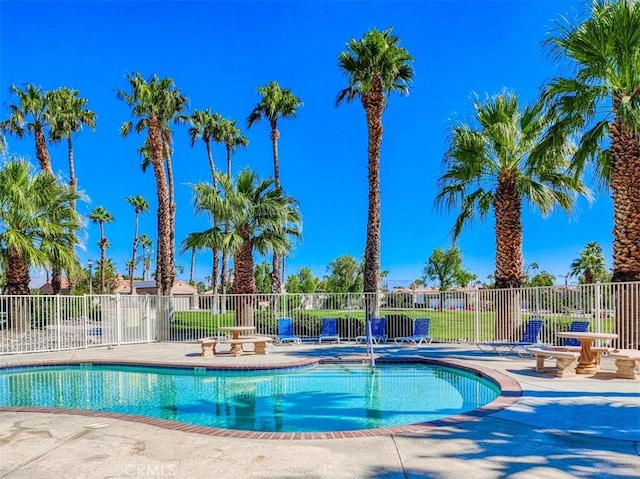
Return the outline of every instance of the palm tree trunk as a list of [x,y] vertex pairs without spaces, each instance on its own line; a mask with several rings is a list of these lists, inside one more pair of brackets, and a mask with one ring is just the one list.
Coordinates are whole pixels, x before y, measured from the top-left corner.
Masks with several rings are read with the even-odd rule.
[[499,294],[497,309],[497,318],[495,330],[495,339],[513,341],[518,339],[521,319],[520,308],[520,297],[519,288],[523,286],[521,202],[517,189],[516,178],[509,172],[503,172],[499,174],[498,185],[494,199],[494,209],[496,221],[496,268],[495,279],[496,289],[505,289],[509,291]]
[[243,326],[254,326],[253,312],[254,308],[253,302],[256,291],[254,272],[253,251],[253,246],[251,242],[247,231],[237,231],[244,239],[242,246],[234,256],[235,277],[234,278],[234,292],[241,293],[236,302],[236,325]]
[[[611,186],[614,212],[613,245],[613,282],[633,282],[640,281],[640,213],[640,185],[638,181],[640,169],[640,138],[616,118],[611,131],[612,140],[610,149],[611,159]],[[616,331],[619,336],[618,347],[627,348],[640,348],[640,296],[636,285],[626,285],[620,287],[617,298],[616,317]]]
[[[271,121],[271,132],[270,137],[272,141],[272,150],[274,165],[274,171],[275,187],[276,189],[280,188],[279,169],[279,164],[278,141],[280,134],[275,122]],[[271,284],[271,293],[275,295],[281,293],[280,268],[280,259],[278,253],[274,251],[272,258],[272,269],[270,274]],[[278,316],[277,305],[278,307],[278,299],[274,296],[272,303],[272,308],[276,316]]]
[[277,128],[277,125],[275,121],[271,121],[271,132],[270,137],[272,141],[272,150],[274,165],[274,171],[275,187],[280,189],[279,170],[279,162],[278,145],[278,141],[280,134]]
[[205,142],[206,149],[210,168],[212,180],[212,183],[213,189],[217,191],[216,182],[216,177],[215,173],[216,173],[214,161],[212,154],[209,140],[207,139]]
[[171,158],[171,153],[169,139],[165,139],[163,143],[166,160],[170,213],[169,242],[169,266],[168,264],[169,269],[165,274],[166,280],[170,286],[168,288],[172,288],[175,278],[175,225],[176,207],[174,191],[174,183]]
[[8,295],[30,295],[29,284],[30,280],[29,271],[29,265],[28,260],[21,255],[18,251],[8,248],[6,252],[7,267],[6,270],[6,283],[4,289],[4,293]]
[[191,249],[190,274],[189,279],[190,284],[194,285],[194,271],[195,263],[196,249],[195,247]]
[[46,139],[44,133],[41,128],[36,128],[35,132],[35,136],[36,156],[40,166],[41,170],[46,171],[53,174],[50,158],[47,147],[46,143]]
[[366,114],[368,137],[368,179],[369,189],[366,242],[364,256],[364,271],[363,269],[366,315],[367,319],[377,316],[378,308],[377,294],[380,278],[380,154],[383,131],[382,118],[385,102],[380,79],[375,76],[371,92],[362,96],[362,103]]
[[106,255],[107,239],[104,237],[103,224],[101,221],[100,226],[101,233],[100,248],[101,252],[100,271],[100,293],[105,295],[106,287],[106,280],[105,276],[106,264]]
[[163,153],[163,147],[157,117],[149,117],[148,134],[149,145],[151,147],[152,159],[156,182],[156,188],[158,201],[157,224],[158,232],[156,266],[156,284],[161,295],[170,295],[172,283],[168,281],[169,277],[166,272],[170,269],[170,260],[169,253],[171,237],[170,233],[171,217],[166,177],[164,168]]
[[212,276],[211,285],[213,294],[217,293],[218,286],[219,264],[220,260],[219,255],[219,250],[216,248],[212,248]]
[[[74,157],[73,150],[71,135],[67,136],[68,150],[69,174],[69,185],[73,193],[75,193],[77,189],[77,179],[75,175]],[[76,203],[75,199],[71,201],[71,207],[75,212],[76,208]]]
[[221,293],[226,295],[228,287],[227,277],[228,269],[228,264],[229,260],[227,252],[223,250],[222,254],[222,258],[221,262],[222,264],[220,276]]

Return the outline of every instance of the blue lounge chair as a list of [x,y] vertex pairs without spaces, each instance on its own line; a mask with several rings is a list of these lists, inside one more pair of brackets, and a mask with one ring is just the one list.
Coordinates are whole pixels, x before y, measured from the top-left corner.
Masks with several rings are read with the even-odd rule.
[[482,352],[503,354],[514,353],[522,356],[527,355],[526,348],[541,344],[539,340],[543,324],[543,320],[539,318],[535,319],[530,319],[527,323],[520,341],[508,342],[495,342],[477,343],[477,346]]
[[301,338],[294,334],[293,327],[293,318],[278,318],[277,323],[278,327],[278,331],[276,341],[277,344],[282,344],[285,342],[290,342],[300,344],[301,342]]
[[[570,326],[569,331],[574,332],[587,332],[589,328],[589,321],[573,321]],[[571,338],[565,338],[562,346],[571,346],[580,347],[581,343],[577,339]]]
[[429,334],[430,328],[430,318],[420,318],[415,320],[413,327],[413,334],[410,336],[398,337],[394,338],[394,343],[401,344],[405,342],[420,345],[423,341],[427,344],[431,343],[432,339]]
[[337,318],[322,318],[321,331],[319,337],[319,343],[322,343],[322,341],[337,341],[338,345],[340,342],[340,337],[337,331]]
[[[371,334],[373,342],[378,343],[382,342],[386,343],[388,338],[386,331],[386,317],[379,318],[373,317],[371,320]],[[356,343],[360,343],[368,340],[368,334],[364,335],[355,337]]]

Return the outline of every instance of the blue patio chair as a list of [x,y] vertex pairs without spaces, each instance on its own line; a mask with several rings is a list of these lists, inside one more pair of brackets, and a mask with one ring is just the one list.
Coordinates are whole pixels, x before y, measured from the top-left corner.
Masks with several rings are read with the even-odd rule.
[[276,344],[282,344],[286,342],[301,344],[301,338],[294,334],[293,327],[293,318],[278,318],[277,323],[278,327],[278,331],[276,339]]
[[413,327],[413,334],[410,336],[398,337],[394,338],[394,343],[401,344],[405,342],[420,345],[423,341],[427,344],[431,343],[432,339],[429,334],[431,318],[420,318],[415,320]]
[[322,318],[321,331],[319,337],[319,343],[322,343],[322,341],[337,341],[338,345],[340,342],[340,337],[337,331],[337,318]]
[[[371,335],[373,342],[378,343],[382,342],[386,343],[388,339],[386,332],[386,318],[384,317],[379,318],[373,317],[371,320]],[[360,343],[368,340],[368,334],[364,335],[355,337],[356,343]]]
[[514,353],[521,356],[528,355],[525,348],[540,345],[540,336],[543,324],[543,320],[539,318],[534,319],[530,319],[525,326],[521,340],[511,342],[507,341],[501,342],[492,342],[476,343],[477,346],[482,352],[503,354]]
[[[574,332],[587,332],[589,328],[589,321],[572,321],[570,326],[569,331]],[[562,346],[573,346],[580,347],[581,343],[577,339],[571,338],[565,338]]]

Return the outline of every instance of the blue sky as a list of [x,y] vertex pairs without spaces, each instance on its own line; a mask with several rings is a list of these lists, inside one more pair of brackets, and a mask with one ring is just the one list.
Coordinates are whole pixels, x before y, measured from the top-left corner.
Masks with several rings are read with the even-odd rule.
[[[86,129],[74,140],[78,184],[92,200],[78,209],[85,215],[101,204],[117,219],[104,227],[111,244],[108,254],[122,273],[130,256],[134,215],[124,198],[141,194],[152,204],[151,213],[141,216],[140,229],[156,240],[154,173],[142,173],[136,149],[145,137],[133,134],[124,140],[119,137],[119,126],[130,118],[130,109],[115,97],[115,89],[127,89],[126,75],[133,72],[170,78],[190,100],[190,110],[209,107],[229,119],[237,119],[250,143],[232,157],[234,173],[248,166],[264,177],[274,173],[268,124],[262,121],[246,131],[246,117],[260,99],[255,87],[276,80],[304,101],[297,118],[279,121],[280,174],[282,187],[299,201],[303,220],[303,238],[287,261],[287,275],[306,265],[318,276],[323,276],[330,261],[345,253],[361,259],[365,244],[367,195],[366,124],[360,102],[335,107],[336,94],[348,84],[337,66],[337,56],[351,38],[358,38],[373,28],[392,29],[414,58],[415,78],[409,97],[391,96],[385,115],[381,163],[382,227],[381,262],[391,284],[409,282],[421,276],[424,264],[435,247],[448,248],[454,215],[433,208],[449,125],[471,117],[471,93],[494,94],[506,89],[516,92],[523,103],[533,101],[548,78],[565,73],[541,47],[555,20],[563,15],[574,18],[584,5],[578,1],[314,1],[198,2],[144,1],[41,2],[1,0],[0,5],[0,117],[8,117],[9,85],[35,83],[48,90],[63,86],[78,89],[98,118],[95,132]],[[559,211],[546,218],[524,205],[524,264],[535,262],[563,282],[571,262],[589,241],[599,242],[611,264],[612,208],[608,192],[597,194],[593,205],[581,200],[572,218]],[[193,215],[191,184],[210,179],[204,144],[190,147],[187,126],[175,126],[173,159],[177,202],[176,237],[178,244],[189,233],[207,228],[207,218]],[[493,219],[467,227],[458,242],[466,267],[483,280],[494,271],[495,244]],[[99,258],[99,226],[89,223],[84,240],[86,250],[79,252],[82,261]],[[8,138],[10,152],[36,161],[33,138]],[[50,147],[54,171],[68,176],[66,145]],[[210,275],[210,253],[200,253],[196,260],[196,280]],[[213,145],[216,167],[225,169],[225,153],[222,145]],[[176,258],[186,270],[178,276],[188,280],[189,254]]]

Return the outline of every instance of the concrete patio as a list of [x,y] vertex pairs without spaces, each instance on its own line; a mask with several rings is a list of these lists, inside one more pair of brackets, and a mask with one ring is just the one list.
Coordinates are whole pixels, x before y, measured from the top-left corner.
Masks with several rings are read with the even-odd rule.
[[[150,425],[108,418],[46,413],[0,411],[0,478],[22,478],[43,477],[68,479],[150,477],[278,478],[282,479],[357,478],[388,479],[395,478],[635,478],[640,476],[640,381],[615,379],[613,361],[604,358],[602,370],[594,375],[571,378],[555,378],[549,361],[549,373],[536,374],[534,359],[480,353],[473,345],[433,344],[419,347],[390,344],[375,347],[379,356],[418,356],[452,360],[495,370],[516,380],[522,388],[522,396],[513,405],[492,414],[464,422],[430,428],[424,432],[339,439],[289,440],[266,440],[220,437],[170,430]],[[63,360],[96,361],[132,361],[219,366],[293,363],[307,358],[363,356],[366,347],[352,344],[328,345],[272,346],[267,356],[244,355],[240,357],[220,356],[201,358],[198,344],[160,343],[37,354],[0,356],[0,364],[21,364]]]

